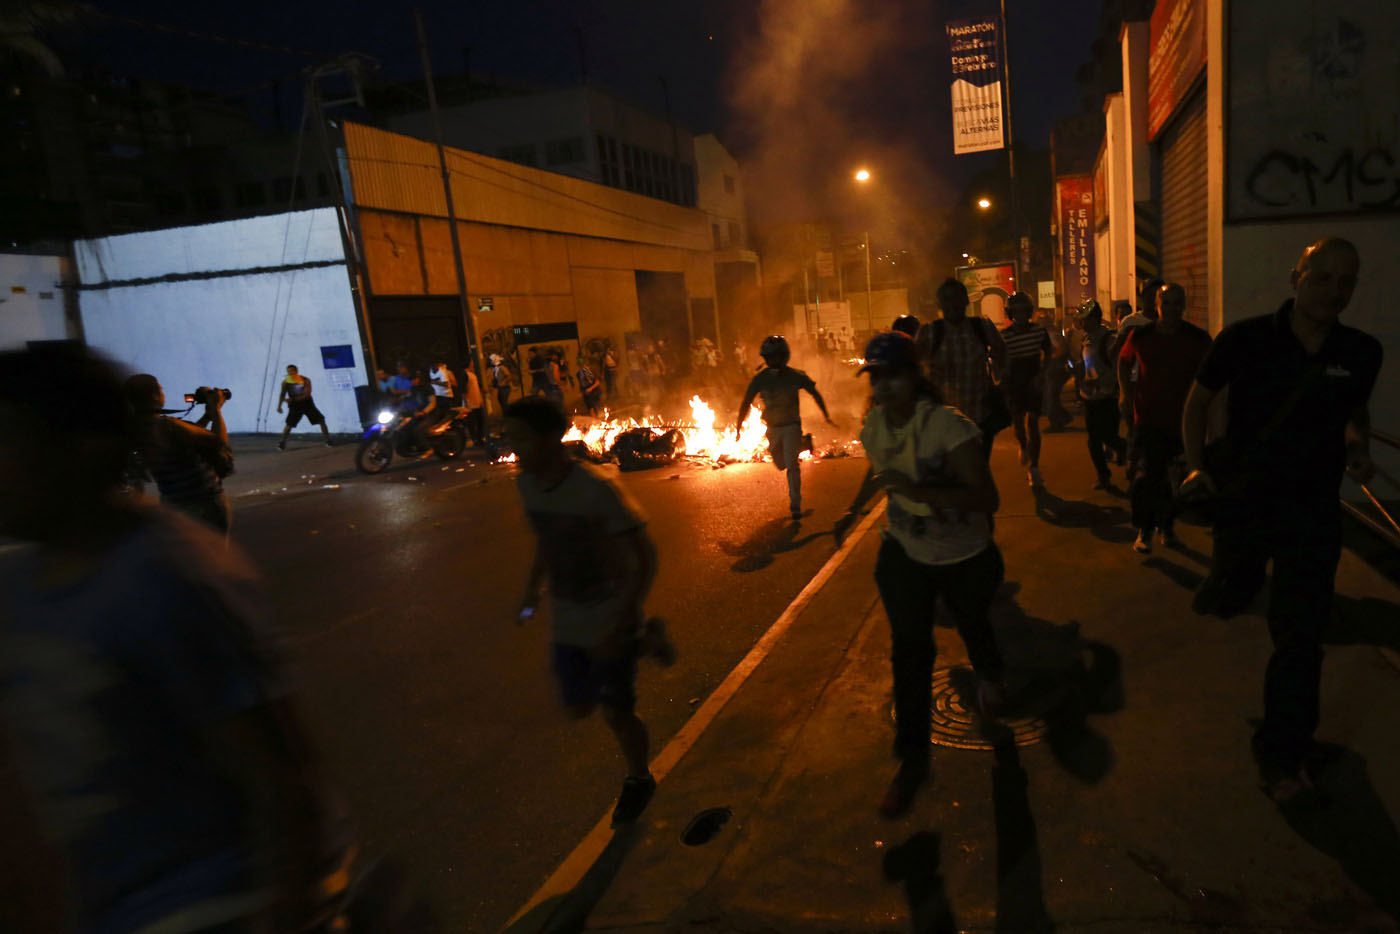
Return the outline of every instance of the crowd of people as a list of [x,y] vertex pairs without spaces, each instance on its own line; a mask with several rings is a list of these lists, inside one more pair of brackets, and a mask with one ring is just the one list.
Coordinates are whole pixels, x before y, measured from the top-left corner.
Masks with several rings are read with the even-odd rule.
[[[5,625],[0,628],[0,703],[6,715],[3,748],[22,752],[71,870],[72,923],[80,930],[341,930],[356,847],[292,706],[266,634],[269,614],[250,566],[223,539],[228,514],[218,482],[227,441],[218,390],[203,394],[207,429],[164,419],[161,384],[148,374],[122,379],[114,366],[81,349],[41,347],[0,354],[0,533],[25,544],[0,560]],[[1171,517],[1178,502],[1210,503],[1214,529],[1214,567],[1195,599],[1198,613],[1240,613],[1263,586],[1273,561],[1267,620],[1275,648],[1265,673],[1264,715],[1252,741],[1263,788],[1276,802],[1294,801],[1311,790],[1306,757],[1318,722],[1322,648],[1341,545],[1337,490],[1343,475],[1370,478],[1367,404],[1382,361],[1379,341],[1338,321],[1356,285],[1361,258],[1348,241],[1325,238],[1307,246],[1291,272],[1292,296],[1274,311],[1231,324],[1214,341],[1183,319],[1185,293],[1171,282],[1150,291],[1138,321],[1109,332],[1096,302],[1077,310],[1080,350],[1069,366],[1084,404],[1090,461],[1100,481],[1114,463],[1131,473],[1137,551],[1150,550],[1154,531],[1171,543]],[[951,279],[938,292],[940,320],[902,321],[868,341],[862,367],[872,394],[860,433],[870,469],[834,533],[839,543],[871,498],[884,491],[889,505],[873,578],[891,627],[897,771],[878,807],[887,818],[904,814],[928,777],[934,613],[940,599],[957,625],[977,677],[975,712],[990,721],[1005,711],[1013,690],[988,612],[1005,573],[993,522],[1000,500],[988,453],[996,432],[1013,426],[1029,483],[1040,486],[1038,421],[1060,357],[1056,340],[1032,323],[1029,298],[1012,295],[1004,331],[967,316],[967,290]],[[516,620],[532,619],[546,586],[552,603],[553,671],[563,706],[576,719],[600,709],[626,762],[614,823],[636,821],[657,788],[648,766],[649,732],[636,710],[638,660],[676,661],[665,623],[644,610],[658,560],[640,509],[604,474],[571,458],[562,442],[570,418],[544,384],[505,407],[506,436],[519,459],[518,490],[538,544]],[[812,377],[790,366],[791,348],[775,335],[759,348],[765,367],[747,383],[739,416],[761,397],[774,463],[787,473],[792,518],[801,519],[799,391],[830,416]],[[386,398],[427,408],[442,399],[480,409],[481,388],[439,363],[429,374],[380,376]],[[121,492],[132,451],[141,450],[172,509],[143,507]],[[310,390],[290,367],[282,396],[310,418]],[[1209,407],[1228,389],[1228,426],[1208,445]],[[606,356],[578,387],[610,386]],[[1168,478],[1177,457],[1187,470],[1178,489]],[[531,366],[558,386],[563,370]],[[498,393],[514,384],[492,375]]]

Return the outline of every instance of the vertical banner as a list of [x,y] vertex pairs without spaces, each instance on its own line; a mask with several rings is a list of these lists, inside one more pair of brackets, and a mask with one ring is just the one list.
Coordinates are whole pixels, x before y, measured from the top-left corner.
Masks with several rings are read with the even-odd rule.
[[951,89],[954,153],[961,154],[1001,149],[1005,144],[1002,110],[1003,102],[1002,90],[1003,84],[999,19],[994,17],[952,21],[945,26],[950,45],[952,81]]
[[1094,196],[1093,179],[1089,176],[1067,176],[1056,179],[1056,197],[1061,269],[1065,308],[1074,308],[1084,301],[1096,296],[1094,264]]

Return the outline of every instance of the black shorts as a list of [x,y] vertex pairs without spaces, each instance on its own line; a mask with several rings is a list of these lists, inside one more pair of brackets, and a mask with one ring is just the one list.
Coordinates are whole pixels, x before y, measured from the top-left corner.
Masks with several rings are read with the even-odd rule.
[[298,425],[302,418],[306,417],[312,425],[322,425],[326,422],[323,414],[319,411],[312,400],[288,401],[289,408],[285,427],[292,428]]

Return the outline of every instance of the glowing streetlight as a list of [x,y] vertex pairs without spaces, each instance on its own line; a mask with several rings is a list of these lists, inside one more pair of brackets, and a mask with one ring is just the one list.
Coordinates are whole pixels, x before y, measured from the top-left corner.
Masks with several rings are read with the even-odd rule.
[[871,174],[867,169],[861,168],[854,175],[855,180],[863,183],[869,181]]
[[980,210],[988,210],[991,206],[991,202],[987,197],[982,197],[976,203]]

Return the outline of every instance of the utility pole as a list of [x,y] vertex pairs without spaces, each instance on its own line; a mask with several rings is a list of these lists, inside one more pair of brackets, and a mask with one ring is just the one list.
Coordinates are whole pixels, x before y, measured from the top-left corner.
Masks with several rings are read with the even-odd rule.
[[1010,191],[1010,205],[1013,245],[1018,259],[1016,289],[1021,290],[1021,277],[1027,274],[1026,268],[1029,264],[1028,250],[1022,248],[1022,228],[1019,207],[1019,200],[1015,174],[1014,141],[1011,108],[1011,92],[1009,50],[1009,40],[1006,13],[1006,0],[1000,0],[1001,20],[1002,54],[1005,92],[1003,114],[1006,130]]
[[872,306],[871,283],[871,251],[870,232],[868,228],[865,232],[865,268],[866,290],[867,320],[867,329],[874,330]]
[[484,402],[486,385],[479,344],[477,339],[475,323],[469,307],[464,269],[449,170],[445,155],[442,130],[428,48],[421,10],[415,8],[414,15],[426,86],[435,134],[435,140],[444,192],[459,302],[469,346],[468,351]]

